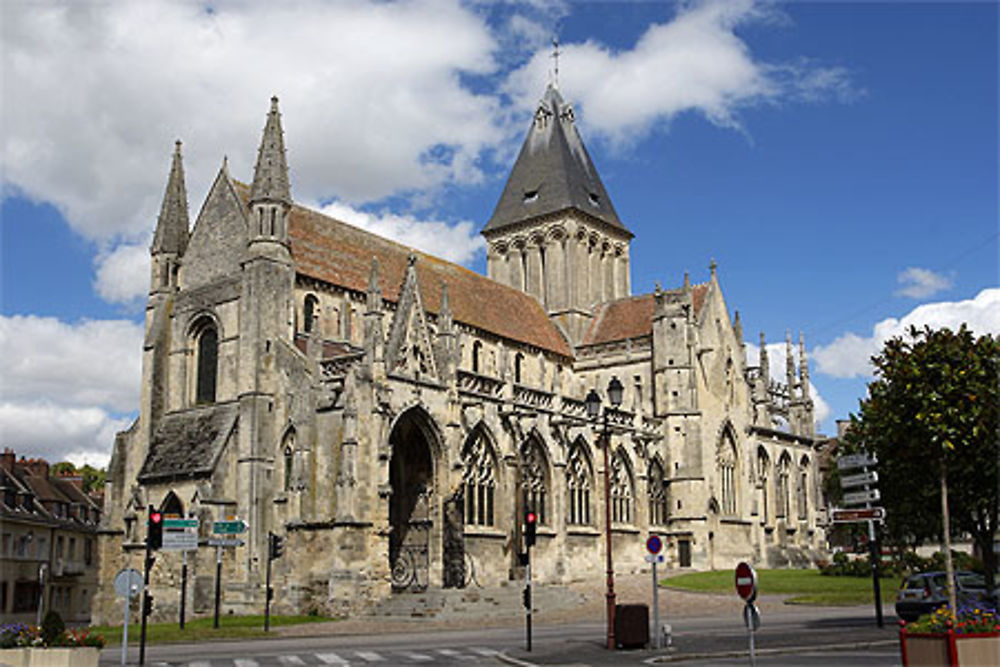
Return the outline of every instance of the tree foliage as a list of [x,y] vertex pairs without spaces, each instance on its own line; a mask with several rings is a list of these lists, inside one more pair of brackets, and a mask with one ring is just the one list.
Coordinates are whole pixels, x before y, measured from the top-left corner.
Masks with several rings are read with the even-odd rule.
[[103,491],[107,473],[106,469],[98,469],[87,464],[81,467],[75,466],[72,462],[65,461],[57,463],[52,466],[52,473],[58,475],[68,474],[82,477],[83,483],[83,488],[85,492],[98,491]]
[[1000,338],[986,335],[977,338],[963,325],[959,331],[910,328],[908,335],[887,341],[881,353],[873,358],[877,377],[869,386],[869,396],[861,402],[859,415],[853,415],[847,442],[850,449],[866,449],[878,455],[879,486],[888,515],[886,528],[890,541],[914,546],[941,537],[941,460],[946,463],[952,531],[971,535],[982,556],[988,583],[992,590],[997,562],[993,548],[1000,505]]

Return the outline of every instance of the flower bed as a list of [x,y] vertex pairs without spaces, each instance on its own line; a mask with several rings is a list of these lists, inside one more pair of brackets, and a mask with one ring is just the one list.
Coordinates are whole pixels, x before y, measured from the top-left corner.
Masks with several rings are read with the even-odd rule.
[[100,649],[105,644],[101,635],[91,634],[88,629],[67,631],[60,626],[61,622],[51,624],[47,618],[43,628],[36,627],[19,623],[0,626],[0,664],[16,667],[97,667]]
[[900,621],[900,647],[903,667],[918,667],[1000,665],[1000,618],[994,610],[974,606],[960,609],[957,617],[948,607],[940,608],[910,625]]

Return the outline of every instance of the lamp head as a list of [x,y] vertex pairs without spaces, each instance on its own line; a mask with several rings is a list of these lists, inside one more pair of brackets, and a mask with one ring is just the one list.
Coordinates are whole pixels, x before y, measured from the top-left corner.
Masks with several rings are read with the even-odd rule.
[[616,408],[621,405],[623,397],[623,386],[619,379],[615,376],[613,376],[609,384],[608,391],[610,403]]

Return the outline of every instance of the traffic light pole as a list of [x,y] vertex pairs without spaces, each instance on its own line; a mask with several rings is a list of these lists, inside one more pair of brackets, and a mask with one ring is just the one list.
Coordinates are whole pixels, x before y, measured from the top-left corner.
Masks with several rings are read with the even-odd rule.
[[144,581],[143,594],[140,608],[141,622],[139,656],[139,663],[140,667],[144,666],[148,607],[150,572],[152,562],[149,524],[150,520],[149,518],[154,510],[152,505],[149,505],[147,516],[147,528],[146,543],[144,563]]
[[526,614],[526,650],[531,653],[532,647],[532,590],[531,567],[531,549],[529,545],[526,551],[527,555],[526,574],[525,600]]
[[222,558],[222,546],[216,546],[216,573],[214,603],[214,611],[213,628],[218,630],[219,624],[221,592]]
[[267,548],[266,575],[266,582],[264,626],[265,633],[269,631],[269,624],[270,604],[272,596],[271,579],[271,567],[273,555],[273,535],[269,531],[268,535]]

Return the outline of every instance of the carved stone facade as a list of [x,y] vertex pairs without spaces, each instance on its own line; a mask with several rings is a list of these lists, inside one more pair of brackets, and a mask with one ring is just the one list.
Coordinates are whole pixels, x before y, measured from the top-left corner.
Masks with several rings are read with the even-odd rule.
[[[357,612],[410,589],[499,584],[519,575],[523,511],[533,509],[540,519],[532,571],[544,583],[599,576],[603,561],[603,425],[588,420],[583,399],[592,388],[603,394],[613,376],[625,385],[623,404],[608,414],[613,543],[620,569],[640,568],[644,539],[653,532],[664,536],[669,567],[728,568],[743,558],[762,565],[806,564],[825,546],[806,359],[780,386],[747,364],[738,317],[731,320],[713,264],[709,281],[637,296],[630,295],[629,232],[617,215],[576,130],[572,110],[552,87],[546,93],[496,211],[485,227],[489,278],[347,225],[292,202],[277,99],[272,101],[251,187],[232,179],[224,162],[190,233],[179,144],[175,153],[153,246],[140,417],[115,440],[101,539],[102,581],[125,566],[140,567],[147,505],[201,518],[202,545],[189,559],[189,604],[195,614],[211,613],[216,554],[207,544],[213,518],[236,516],[248,521],[244,546],[223,550],[224,610],[258,612],[263,604],[268,532],[286,536],[286,555],[273,565],[277,611]],[[151,578],[159,615],[172,614],[179,597],[180,554],[160,553]],[[118,605],[109,589],[94,600],[97,620],[112,620]]]

